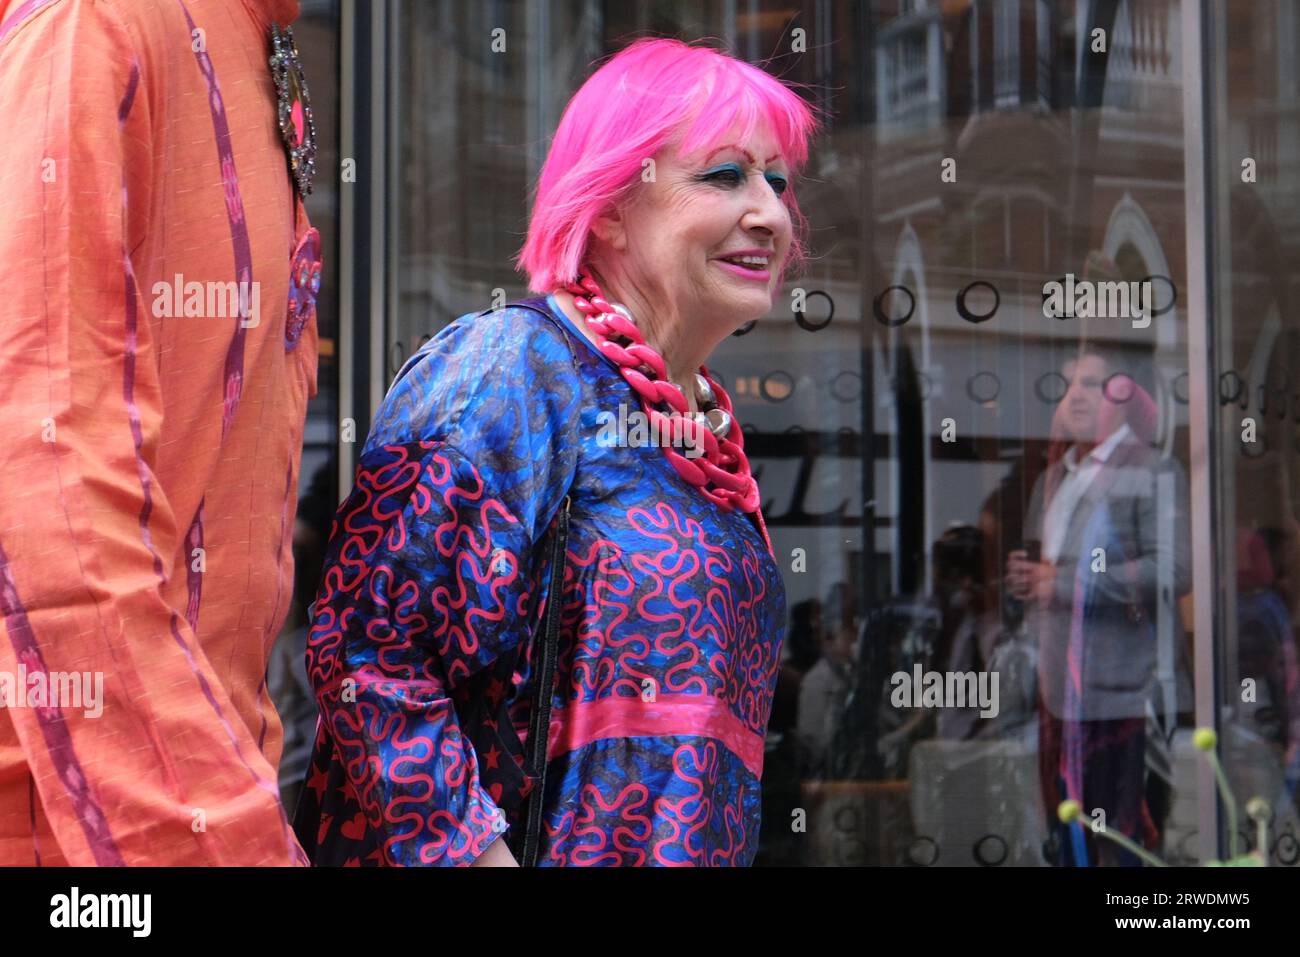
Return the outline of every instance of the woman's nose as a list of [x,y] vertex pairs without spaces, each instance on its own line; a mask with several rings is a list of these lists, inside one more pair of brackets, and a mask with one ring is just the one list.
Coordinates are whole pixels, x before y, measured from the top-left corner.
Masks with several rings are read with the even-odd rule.
[[758,185],[751,187],[750,194],[752,199],[742,224],[748,229],[764,229],[773,234],[779,233],[784,225],[788,225],[788,211],[774,189],[765,179],[758,177]]

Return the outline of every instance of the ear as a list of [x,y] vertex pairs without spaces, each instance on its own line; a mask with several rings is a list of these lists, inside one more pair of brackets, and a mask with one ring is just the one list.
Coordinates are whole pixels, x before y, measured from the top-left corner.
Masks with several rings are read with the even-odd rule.
[[612,249],[623,252],[627,247],[627,224],[620,207],[614,207],[595,219],[592,225],[592,231],[599,240]]

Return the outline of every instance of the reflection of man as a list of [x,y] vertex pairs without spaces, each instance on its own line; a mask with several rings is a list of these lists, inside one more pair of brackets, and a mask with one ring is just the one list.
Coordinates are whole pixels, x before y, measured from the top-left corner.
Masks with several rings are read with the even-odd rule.
[[[1159,836],[1145,800],[1146,717],[1157,686],[1157,663],[1170,672],[1183,644],[1175,600],[1191,586],[1184,478],[1176,463],[1161,460],[1148,443],[1154,433],[1155,407],[1148,393],[1093,349],[1067,362],[1062,372],[1070,386],[1053,418],[1054,460],[1034,486],[1025,523],[1027,547],[1010,554],[1006,581],[1011,594],[1026,603],[1026,624],[1040,643],[1040,776],[1049,823],[1055,828],[1057,804],[1068,797],[1079,801],[1092,822],[1104,811],[1104,823],[1141,843],[1153,844]],[[1095,842],[1090,826],[1057,833],[1063,863],[1118,863],[1125,859],[1110,842]],[[1164,656],[1158,655],[1160,634],[1175,635]],[[1040,544],[1041,557],[1030,554]]]
[[290,176],[269,63],[271,21],[286,25],[298,12],[294,0],[0,0],[0,259],[5,271],[0,346],[0,402],[5,428],[0,471],[0,675],[86,674],[102,677],[102,714],[88,714],[69,700],[0,709],[0,864],[287,865],[304,861],[278,800],[275,775],[282,730],[263,683],[268,648],[286,613],[292,589],[291,543],[305,407],[316,386],[317,352],[311,231]]
[[825,761],[842,714],[844,704],[850,690],[852,669],[855,657],[858,625],[855,598],[843,582],[833,586],[825,604],[822,617],[825,627],[822,639],[822,656],[803,678],[800,686],[797,723],[799,738],[805,750],[806,772],[809,776],[821,776],[825,771]]

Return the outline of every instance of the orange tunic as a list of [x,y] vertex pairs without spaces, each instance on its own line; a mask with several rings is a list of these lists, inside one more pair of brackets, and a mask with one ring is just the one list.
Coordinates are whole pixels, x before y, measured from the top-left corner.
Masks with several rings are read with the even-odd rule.
[[[313,312],[304,329],[287,323],[291,255],[310,228],[292,190],[268,66],[270,21],[286,24],[298,14],[293,0],[0,0],[0,264],[4,264],[0,330],[0,616],[0,684],[18,692],[0,708],[0,863],[290,865],[304,861],[278,801],[275,772],[283,734],[263,681],[269,650],[289,607],[293,583],[291,543],[306,402],[316,391],[317,333]],[[45,675],[83,675],[82,698],[71,697],[71,683],[45,708],[30,684]],[[245,281],[245,312],[224,308],[226,283]],[[89,701],[101,674],[102,699]]]

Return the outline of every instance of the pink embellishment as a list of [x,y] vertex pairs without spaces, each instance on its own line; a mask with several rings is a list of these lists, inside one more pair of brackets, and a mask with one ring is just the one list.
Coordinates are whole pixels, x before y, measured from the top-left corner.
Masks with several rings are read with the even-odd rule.
[[288,311],[285,334],[285,347],[287,352],[295,349],[307,324],[315,319],[316,311],[316,299],[321,279],[322,262],[320,237],[317,229],[311,227],[301,238],[295,250],[291,263]]

